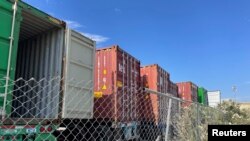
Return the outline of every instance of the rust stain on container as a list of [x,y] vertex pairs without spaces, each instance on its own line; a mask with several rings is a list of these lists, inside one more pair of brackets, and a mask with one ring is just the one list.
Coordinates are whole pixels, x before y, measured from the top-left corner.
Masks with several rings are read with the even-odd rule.
[[[169,73],[163,69],[158,65],[157,64],[153,64],[153,65],[146,66],[141,68],[141,72],[142,86],[159,92],[166,93],[168,92],[169,77]],[[140,97],[141,104],[140,104],[143,110],[139,111],[141,119],[142,120],[148,121],[152,121],[159,122],[159,118],[160,106],[161,100],[160,102],[160,97],[154,94],[144,94],[144,95]]]
[[95,102],[94,107],[94,117],[97,118],[108,119],[112,121],[119,122],[125,122],[136,121],[138,116],[137,115],[137,94],[139,90],[140,86],[140,62],[135,58],[123,50],[117,45],[106,48],[98,49],[96,50],[95,77],[95,90],[96,96],[94,102]]
[[[194,101],[192,102],[197,102],[197,89],[198,89],[197,85],[192,82],[179,82],[181,83],[176,83],[178,87],[178,89],[179,97],[183,99],[183,100]],[[181,104],[184,106],[188,106],[192,103],[185,102],[187,103]]]

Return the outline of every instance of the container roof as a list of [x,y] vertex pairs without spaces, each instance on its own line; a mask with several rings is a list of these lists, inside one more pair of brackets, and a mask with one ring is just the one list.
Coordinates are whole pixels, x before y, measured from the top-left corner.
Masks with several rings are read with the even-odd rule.
[[118,45],[110,45],[112,46],[98,48],[97,47],[96,51],[99,51],[111,49],[116,49],[121,51],[122,52],[123,52],[128,55],[132,58],[133,58],[137,61],[140,62],[140,60],[139,60],[135,57],[133,56],[129,53],[123,49]]
[[22,2],[19,2],[18,4],[21,9],[22,7],[22,19],[20,31],[20,41],[23,40],[27,39],[42,33],[53,29],[56,28],[64,28],[66,27],[66,23],[63,21],[55,18],[51,16],[44,12],[43,12],[36,8],[31,6],[26,3]]
[[170,73],[159,65],[160,64],[151,64],[149,65],[141,66],[141,68],[154,67],[158,67],[163,70],[169,75],[170,75]]

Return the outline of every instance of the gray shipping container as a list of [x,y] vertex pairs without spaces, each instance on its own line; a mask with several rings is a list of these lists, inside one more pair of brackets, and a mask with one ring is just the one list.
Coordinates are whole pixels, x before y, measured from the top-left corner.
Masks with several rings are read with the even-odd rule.
[[12,111],[12,118],[46,118],[50,119],[65,118],[75,118],[88,119],[93,117],[93,77],[95,49],[95,42],[77,32],[67,28],[64,22],[58,23],[58,20],[43,13],[44,17],[38,15],[28,9],[22,9],[22,20],[20,28],[16,68],[16,82],[13,94]]

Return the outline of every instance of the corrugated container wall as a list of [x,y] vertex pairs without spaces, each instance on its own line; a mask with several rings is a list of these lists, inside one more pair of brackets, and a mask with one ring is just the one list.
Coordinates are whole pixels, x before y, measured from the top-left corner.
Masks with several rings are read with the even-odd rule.
[[219,104],[221,103],[221,92],[219,91],[209,91],[207,92],[208,98],[208,100],[209,106],[214,107],[215,107]]
[[[178,86],[174,83],[171,81],[169,81],[168,89],[168,93],[169,93],[175,97],[178,97]],[[175,118],[175,117],[179,110],[179,105],[180,105],[179,101],[175,100],[172,100],[171,113],[171,118]]]
[[[169,73],[156,64],[147,66],[141,68],[141,72],[142,86],[159,92],[166,93],[168,92],[169,77]],[[159,122],[160,119],[159,114],[161,112],[160,109],[168,108],[166,107],[167,105],[166,104],[162,105],[160,104],[162,103],[160,97],[154,94],[146,94],[142,96],[140,101],[141,101],[142,109],[144,109],[140,111],[141,119],[143,120],[150,121],[154,121]]]
[[[60,87],[60,78],[62,75],[62,71],[65,31],[65,23],[59,20],[55,19],[56,23],[54,23],[45,18],[41,18],[41,15],[47,15],[40,11],[32,9],[32,7],[22,2],[18,3],[23,6],[18,8],[23,10],[21,10],[22,21],[21,21],[19,37],[16,55],[17,55],[16,66],[14,70],[16,70],[15,75],[16,82],[15,87],[16,91],[13,92],[12,110],[13,110],[11,117],[36,118],[57,118],[59,114],[59,94],[61,90]],[[46,87],[41,90],[37,87]],[[53,84],[49,87],[49,82]],[[22,81],[18,81],[21,77]],[[26,84],[25,81],[30,81]],[[35,81],[30,80],[34,79]],[[30,87],[34,87],[33,89]]]
[[[19,45],[16,76],[16,79],[22,78],[22,81],[17,81],[15,87],[19,89],[13,93],[14,97],[13,104],[13,112],[12,117],[33,118],[50,118],[54,119],[59,117],[66,118],[84,118],[88,119],[93,117],[93,82],[94,64],[95,42],[74,31],[67,29],[53,29],[55,30],[48,31],[31,38],[20,41]],[[67,41],[63,40],[67,38]]]
[[168,87],[168,92],[173,95],[173,96],[178,97],[178,86],[174,83],[171,81],[170,80]]
[[198,90],[198,102],[205,105],[208,105],[207,91],[207,90],[201,87],[199,87]]
[[[41,119],[45,118],[49,119],[62,118],[93,118],[93,89],[95,42],[92,40],[83,36],[78,32],[71,30],[66,27],[66,23],[51,16],[19,0],[18,5],[18,20],[20,20],[20,26],[17,24],[15,28],[15,36],[11,64],[11,81],[16,83],[14,85],[14,90],[9,90],[8,96],[9,104],[7,104],[7,116],[13,118],[34,118]],[[5,67],[8,61],[6,58],[6,54],[10,46],[6,45],[0,55],[1,60],[0,65],[0,75],[6,75],[5,74],[6,68]],[[0,29],[9,27],[11,18],[2,13],[2,5],[0,5],[0,17],[6,19],[2,21],[1,20]],[[0,101],[0,109],[2,107],[2,103]],[[10,36],[7,32],[3,34]],[[11,4],[6,5],[10,8]],[[0,93],[3,91],[0,88]],[[11,109],[11,114],[8,110]],[[1,31],[0,36],[3,35]],[[1,55],[3,52],[4,56]]]
[[117,45],[115,45],[110,47],[96,50],[96,55],[95,80],[95,91],[94,118],[104,118],[119,122],[125,122],[136,121],[138,116],[136,110],[137,112],[137,94],[140,87],[140,62],[135,58],[123,50]]
[[[17,117],[21,115],[25,118],[35,115],[38,117],[48,117],[52,118],[57,116],[59,108],[58,106],[59,100],[59,96],[58,92],[60,91],[60,85],[55,85],[60,83],[60,79],[55,78],[61,76],[63,44],[64,34],[64,30],[60,30],[56,29],[56,30],[36,36],[31,39],[24,40],[19,43],[18,57],[17,62],[16,78],[23,78],[24,80],[28,80],[33,77],[36,80],[52,80],[53,90],[52,87],[47,87],[46,91],[42,91],[38,94],[34,93],[30,93],[24,96],[24,94],[19,91],[14,92],[15,99],[13,103],[13,107],[16,107],[15,112]],[[20,81],[17,86],[21,87],[24,82]],[[44,81],[42,85],[46,86],[48,82]],[[44,99],[38,104],[33,101],[38,101]],[[32,86],[36,88],[36,84],[31,84]],[[21,91],[25,91],[29,88],[25,88]]]
[[[178,87],[178,89],[179,97],[183,99],[183,100],[194,101],[192,102],[197,102],[197,92],[198,88],[197,85],[193,84],[195,83],[189,82],[179,82],[181,83],[176,83]],[[191,104],[186,104],[189,105]]]

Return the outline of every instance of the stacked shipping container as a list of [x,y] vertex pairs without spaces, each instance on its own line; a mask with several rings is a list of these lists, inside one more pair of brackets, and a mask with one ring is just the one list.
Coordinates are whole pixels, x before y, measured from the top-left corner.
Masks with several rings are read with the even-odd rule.
[[95,118],[99,118],[108,119],[112,121],[126,123],[133,121],[137,121],[137,112],[135,112],[137,109],[137,94],[140,87],[140,62],[135,58],[123,50],[116,45],[110,47],[96,50],[96,54],[95,81],[95,86],[94,115]]
[[198,90],[198,102],[205,105],[208,105],[208,101],[207,90],[202,87],[199,87]]
[[173,96],[178,97],[178,86],[174,83],[171,81],[170,80],[168,87],[168,93],[172,94]]
[[[196,85],[192,82],[179,82],[181,83],[176,83],[178,87],[178,89],[179,97],[184,100],[195,102],[197,102],[197,92],[198,88],[197,85]],[[187,106],[191,104],[185,103],[184,106]]]
[[207,92],[208,100],[208,105],[211,107],[215,107],[219,104],[221,103],[221,92],[219,91],[209,91]]
[[[171,81],[169,81],[168,89],[168,93],[169,93],[175,97],[179,97],[178,90],[178,86],[174,83]],[[174,115],[178,112],[179,108],[179,102],[175,100],[173,100],[172,103],[172,113],[174,113],[170,115],[174,118]]]
[[[169,73],[156,64],[143,67],[141,69],[142,86],[162,93],[167,93],[168,91],[169,77]],[[147,110],[145,111],[141,111],[141,114],[140,114],[143,118],[143,120],[150,121],[154,121],[158,122],[160,117],[159,118],[160,101],[160,97],[154,94],[147,94],[142,97],[143,98],[142,100],[143,110]]]
[[[137,112],[140,114],[142,123],[141,126],[140,134],[144,140],[156,140],[157,136],[156,136],[150,131],[154,130],[154,132],[160,132],[158,133],[162,132],[158,130],[160,125],[161,126],[166,122],[164,116],[168,114],[166,113],[168,104],[167,103],[168,101],[166,97],[162,97],[154,94],[146,93],[142,93],[140,96],[140,110]],[[144,87],[163,93],[167,93],[168,91],[169,79],[169,73],[156,64],[152,64],[154,65],[150,65],[143,67],[141,67],[141,73],[142,87]]]

